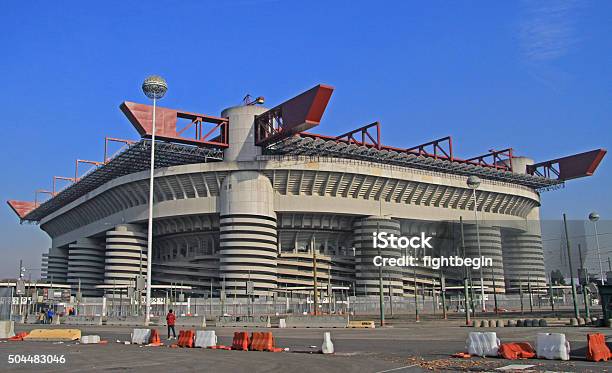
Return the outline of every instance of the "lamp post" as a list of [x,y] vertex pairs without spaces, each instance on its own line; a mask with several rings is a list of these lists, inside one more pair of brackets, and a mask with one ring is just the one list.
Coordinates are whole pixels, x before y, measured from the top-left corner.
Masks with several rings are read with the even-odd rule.
[[142,90],[147,97],[153,100],[151,147],[150,168],[149,193],[148,227],[147,250],[147,270],[146,293],[146,303],[145,326],[149,326],[150,321],[151,305],[152,255],[153,223],[153,202],[155,151],[156,117],[156,101],[164,96],[167,90],[167,82],[160,76],[153,75],[146,78],[142,85]]
[[601,218],[597,212],[591,212],[589,215],[589,219],[594,225],[595,234],[597,251],[600,274],[601,284],[603,285],[605,284],[603,268],[602,262],[601,260],[600,245],[598,237],[597,225],[597,221]]
[[[473,175],[468,177],[467,182],[468,187],[472,189],[472,193],[474,204],[474,211],[476,226],[477,246],[479,259],[481,256],[481,248],[479,232],[479,226],[477,210],[478,210],[476,194],[476,189],[480,186],[481,182],[479,177]],[[483,269],[481,265],[479,273],[480,279],[481,300],[481,304],[482,312],[486,312],[486,304],[485,300],[483,274]]]

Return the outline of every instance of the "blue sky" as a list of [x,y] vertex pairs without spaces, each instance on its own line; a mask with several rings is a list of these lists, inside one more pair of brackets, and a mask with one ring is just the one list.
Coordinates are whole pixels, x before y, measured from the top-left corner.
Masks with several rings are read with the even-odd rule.
[[[405,147],[452,134],[457,156],[476,156],[492,148],[514,147],[516,153],[543,160],[601,147],[610,148],[612,113],[612,2],[601,1],[507,2],[475,1],[381,2],[337,1],[240,1],[56,2],[3,2],[0,6],[0,71],[3,87],[0,91],[1,118],[0,157],[4,181],[0,187],[1,198],[31,200],[36,188],[50,188],[53,175],[71,176],[75,158],[101,160],[104,136],[136,138],[136,133],[117,107],[124,100],[146,102],[139,88],[144,77],[155,72],[166,77],[170,90],[161,105],[216,115],[224,108],[238,103],[245,94],[264,95],[272,106],[320,82],[337,87],[318,132],[333,135],[376,120],[382,121],[385,144]],[[612,160],[605,159],[595,177],[569,182],[565,189],[543,194],[542,217],[557,218],[565,211],[573,218],[582,218],[594,208],[605,218],[612,215],[608,194],[611,180]],[[0,210],[0,251],[5,259],[0,264],[0,277],[15,275],[20,256],[30,268],[40,266],[39,254],[49,246],[49,240],[36,226],[20,225],[7,206]]]

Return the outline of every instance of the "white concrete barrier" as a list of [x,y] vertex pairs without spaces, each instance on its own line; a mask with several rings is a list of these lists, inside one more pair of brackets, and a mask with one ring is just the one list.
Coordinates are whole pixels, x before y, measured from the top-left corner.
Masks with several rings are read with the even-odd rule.
[[219,327],[266,327],[271,328],[270,316],[216,316],[216,326]]
[[81,336],[80,341],[80,343],[85,344],[96,344],[100,343],[100,336],[98,335],[87,335],[85,336]]
[[[205,316],[181,316],[176,318],[175,324],[176,326],[180,326],[203,327],[201,328],[206,327],[206,321]],[[160,323],[161,321],[164,326],[165,324],[165,320],[160,320]]]
[[134,344],[148,344],[150,339],[151,330],[149,329],[133,329],[133,332],[131,336],[131,343]]
[[[145,317],[144,315],[142,316],[130,316],[108,317],[106,318],[105,325],[124,326],[140,326],[144,325]],[[151,317],[151,323],[155,325],[160,325],[159,322],[161,321],[159,317]],[[164,320],[165,324],[165,318]]]
[[2,339],[9,338],[15,336],[14,329],[14,321],[0,321],[0,338]]
[[498,354],[498,350],[500,345],[500,341],[497,337],[495,332],[470,332],[468,338],[466,342],[466,347],[469,354],[483,357],[486,356],[491,356],[496,357]]
[[309,315],[295,316],[287,316],[285,320],[287,328],[346,328],[349,323],[348,317],[337,315],[323,315],[319,316]]
[[218,345],[217,344],[217,339],[216,332],[214,331],[196,331],[195,346],[195,347],[206,348],[214,346]]
[[96,326],[102,326],[102,316],[66,316],[63,320],[63,324],[67,325]]
[[536,348],[537,357],[540,358],[556,360],[570,360],[570,345],[566,338],[565,334],[559,333],[537,333]]

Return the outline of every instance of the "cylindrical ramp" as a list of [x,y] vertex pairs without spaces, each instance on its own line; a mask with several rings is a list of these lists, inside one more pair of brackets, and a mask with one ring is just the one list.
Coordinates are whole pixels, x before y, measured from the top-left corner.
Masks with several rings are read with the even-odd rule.
[[524,290],[530,282],[531,287],[546,288],[546,275],[541,237],[539,233],[533,232],[524,232],[512,230],[503,231],[502,237],[504,260],[504,270],[507,288],[516,290],[523,286]]
[[147,237],[146,233],[141,231],[140,228],[134,225],[125,224],[117,226],[112,230],[106,232],[105,271],[104,283],[107,285],[128,285],[132,284],[140,273],[145,277],[147,272]]
[[245,297],[247,293],[247,281],[251,281],[253,285],[253,295],[260,296],[271,296],[277,285],[277,257],[278,253],[276,216],[273,206],[273,199],[274,193],[270,180],[256,171],[240,171],[233,172],[224,179],[221,192],[219,253],[220,257],[220,282],[225,281],[226,295],[231,296]]
[[103,283],[104,277],[104,247],[94,240],[90,239],[81,239],[76,242],[69,245],[68,254],[68,270],[67,281],[71,286],[72,293],[76,293],[80,287],[81,291],[84,296],[97,296],[102,292],[94,287]]
[[44,278],[49,282],[61,284],[67,283],[68,263],[68,250],[64,248],[50,248],[45,260],[43,263],[43,270]]
[[[482,267],[483,282],[486,293],[493,293],[493,277],[495,277],[495,287],[498,293],[505,293],[504,268],[502,253],[502,245],[500,228],[487,225],[479,225],[478,229],[480,241],[480,253],[483,258],[491,258],[493,263],[492,267]],[[477,230],[475,224],[465,224],[464,230],[466,257],[473,258],[479,258]],[[480,288],[480,269],[472,269],[471,274],[474,285]]]
[[[385,258],[399,258],[402,254],[400,248],[393,248],[389,247],[381,249],[374,247],[373,234],[377,232],[386,232],[388,235],[393,234],[398,237],[400,236],[400,222],[391,218],[375,216],[355,220],[353,225],[354,239],[353,244],[356,256],[355,265],[356,289],[357,294],[362,295],[380,295],[380,277],[379,268],[374,265],[374,258],[379,255]],[[383,283],[383,294],[388,295],[391,288],[393,295],[403,296],[402,267],[397,267],[385,266],[382,271]]]

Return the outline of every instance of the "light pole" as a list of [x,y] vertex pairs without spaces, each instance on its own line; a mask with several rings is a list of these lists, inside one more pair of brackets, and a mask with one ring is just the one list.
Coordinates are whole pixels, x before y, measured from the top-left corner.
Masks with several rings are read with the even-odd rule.
[[598,240],[597,222],[600,217],[598,213],[596,212],[591,212],[589,215],[589,219],[594,225],[595,234],[597,250],[598,260],[600,270],[600,274],[601,284],[603,285],[605,284],[603,268],[601,258],[599,239]]
[[[477,245],[479,259],[482,257],[481,252],[481,248],[479,232],[479,226],[477,210],[478,210],[476,194],[476,189],[480,186],[481,182],[479,177],[473,175],[468,177],[467,182],[468,187],[472,189],[473,193],[472,193],[474,204],[474,211],[476,227]],[[480,280],[481,300],[481,304],[482,312],[486,312],[486,306],[484,290],[483,269],[480,265]]]
[[149,326],[150,320],[151,305],[152,255],[153,223],[153,202],[155,151],[156,117],[156,101],[164,96],[167,90],[167,83],[162,77],[153,75],[146,78],[142,85],[142,90],[147,97],[153,100],[151,147],[150,168],[149,197],[148,226],[147,253],[146,309],[145,320],[145,326]]

